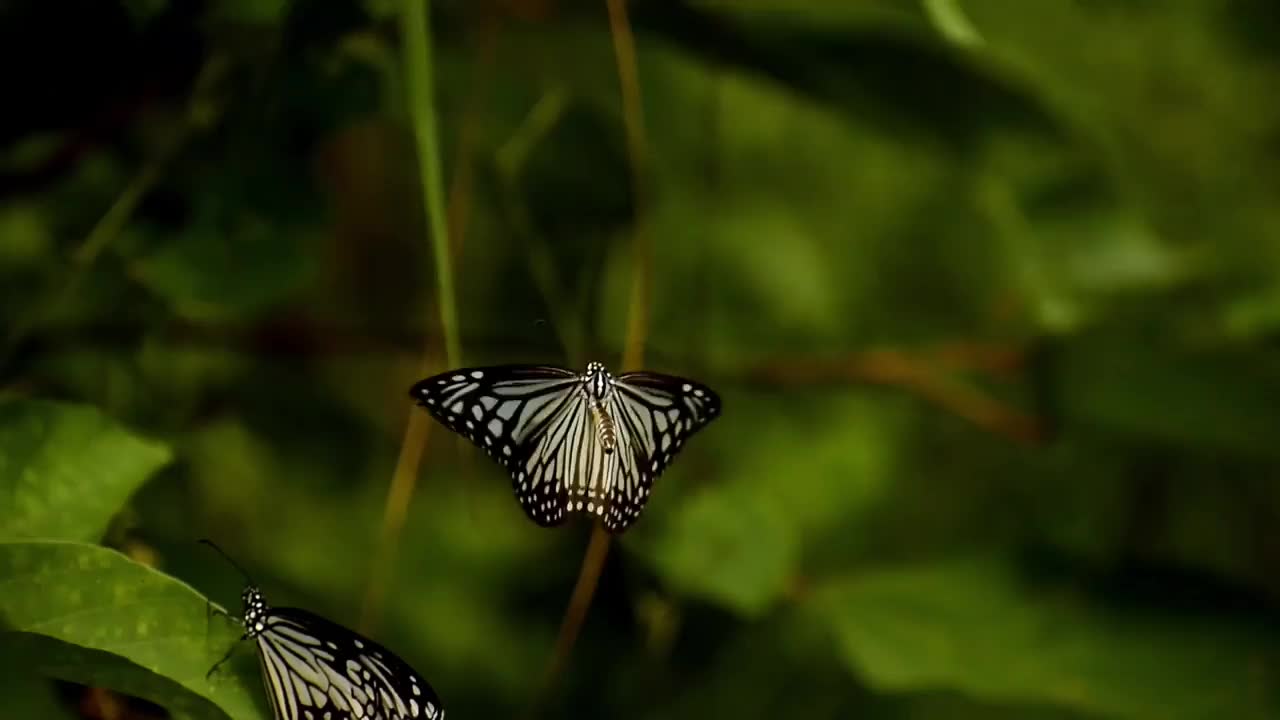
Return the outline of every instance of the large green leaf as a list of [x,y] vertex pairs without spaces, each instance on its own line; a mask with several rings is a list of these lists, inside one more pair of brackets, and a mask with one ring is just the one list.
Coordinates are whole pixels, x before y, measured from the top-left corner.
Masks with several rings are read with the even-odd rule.
[[813,601],[829,620],[847,663],[872,686],[893,692],[950,689],[1001,702],[1047,702],[1119,718],[1272,718],[1280,709],[1274,680],[1261,671],[1280,648],[1275,632],[1243,620],[1233,622],[1186,613],[1109,609],[1087,603],[1067,589],[1027,586],[1007,565],[985,560],[964,560],[872,572],[822,588]]
[[[744,393],[729,394],[725,405],[735,409],[696,438],[669,475],[660,479],[645,519],[627,536],[628,546],[650,562],[672,589],[714,602],[747,617],[760,617],[791,589],[801,574],[802,558],[807,569],[844,560],[861,546],[862,538],[852,529],[865,519],[867,510],[885,494],[895,461],[895,439],[904,418],[901,406],[843,392],[819,399],[798,392],[791,398]],[[719,476],[733,479],[680,492],[699,476],[698,467],[714,456]],[[753,442],[743,446],[738,425],[749,426]]]
[[[34,673],[27,659],[28,655],[11,640],[16,639],[16,634],[0,635],[0,686],[0,697],[4,698],[7,717],[58,720],[75,717],[68,709],[59,704],[52,682]],[[6,632],[0,628],[0,633]]]
[[170,451],[162,445],[136,436],[92,407],[27,400],[0,402],[0,537],[38,537],[86,540],[100,538],[111,518],[147,478],[170,459]]
[[641,544],[641,549],[671,586],[684,593],[709,599],[747,616],[761,616],[785,590],[796,571],[798,548],[794,530],[784,517],[782,509],[764,498],[748,492],[720,492],[709,490],[697,494],[674,510],[674,516],[652,544]]
[[1174,447],[1253,459],[1275,459],[1279,448],[1273,439],[1280,419],[1280,374],[1269,359],[1256,354],[1186,350],[1171,344],[1156,344],[1125,337],[1099,335],[1079,338],[1050,356],[1055,403],[1065,421],[1098,426],[1117,436],[1130,437]]
[[239,639],[238,629],[224,618],[209,615],[210,603],[190,586],[104,547],[57,541],[0,541],[0,621],[12,630],[6,641],[20,644],[31,668],[43,674],[135,694],[190,717],[215,719],[227,716],[240,720],[268,717],[249,654],[243,653],[212,678],[205,678],[209,670]]

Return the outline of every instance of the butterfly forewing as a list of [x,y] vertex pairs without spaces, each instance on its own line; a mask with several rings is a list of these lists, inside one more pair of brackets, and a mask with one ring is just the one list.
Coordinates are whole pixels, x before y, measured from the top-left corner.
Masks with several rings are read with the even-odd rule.
[[467,438],[505,464],[514,456],[515,445],[526,439],[556,411],[557,402],[578,383],[575,373],[550,366],[513,365],[462,369],[441,374],[416,383],[410,394],[433,416],[455,432]]
[[272,608],[266,616],[265,627],[256,637],[264,678],[273,709],[278,720],[444,720],[444,710],[439,698],[429,684],[400,658],[379,644],[305,610],[294,608]]
[[655,478],[663,471],[687,438],[720,413],[720,398],[704,384],[678,377],[638,371],[613,378],[599,364],[585,375],[552,366],[515,365],[458,369],[416,383],[411,393],[433,416],[489,453],[507,468],[523,510],[540,526],[560,525],[571,512],[585,512],[600,517],[609,531],[622,532],[637,518],[645,506]]

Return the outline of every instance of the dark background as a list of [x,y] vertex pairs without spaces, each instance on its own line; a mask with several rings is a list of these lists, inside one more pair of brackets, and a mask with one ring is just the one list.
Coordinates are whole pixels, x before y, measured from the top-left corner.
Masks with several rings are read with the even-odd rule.
[[[86,1],[0,4],[0,380],[5,396],[85,403],[173,453],[97,539],[237,607],[240,575],[192,541],[207,535],[242,562],[276,603],[302,605],[384,641],[436,686],[454,718],[525,717],[537,701],[545,718],[1259,718],[1280,716],[1280,485],[1280,11],[1268,1],[961,0],[634,2],[629,9],[642,114],[628,108],[606,1],[504,0],[431,2],[430,60],[410,68],[397,1]],[[539,692],[590,532],[583,521],[544,531],[523,518],[502,469],[434,425],[411,496],[388,494],[412,409],[407,387],[448,363],[447,333],[461,345],[460,363],[545,362],[580,368],[591,358],[622,371],[625,347],[643,348],[644,368],[693,376],[722,392],[726,410],[661,477],[644,518],[612,548],[579,640],[551,690]],[[420,178],[434,167],[415,138],[414,93],[431,89],[457,322],[443,322],[432,225]],[[153,717],[160,709],[83,688],[113,685],[100,657],[59,676],[63,704],[82,717]],[[238,679],[259,694],[249,648]],[[226,646],[213,642],[192,664],[213,665]],[[430,423],[420,417],[407,437],[414,448]]]

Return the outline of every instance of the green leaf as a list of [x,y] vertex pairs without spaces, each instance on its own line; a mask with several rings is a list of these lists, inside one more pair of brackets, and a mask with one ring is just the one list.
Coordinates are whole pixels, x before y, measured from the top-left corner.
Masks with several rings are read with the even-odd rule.
[[1000,702],[1050,702],[1082,711],[1123,718],[1272,718],[1280,706],[1259,669],[1277,649],[1275,632],[1241,622],[1231,622],[1187,614],[1162,614],[1150,609],[1121,610],[1095,607],[1060,589],[1026,586],[1008,566],[983,560],[965,560],[867,573],[818,591],[814,604],[829,620],[847,664],[873,687],[894,692],[949,689]]
[[224,618],[209,616],[210,603],[190,586],[104,547],[64,542],[34,541],[30,542],[0,542],[0,620],[14,632],[6,639],[19,644],[31,667],[44,674],[135,694],[191,718],[268,718],[247,652],[206,680],[206,673],[239,638],[238,629]]
[[704,491],[678,506],[666,529],[651,543],[640,543],[641,553],[648,557],[668,583],[683,592],[715,601],[745,616],[758,617],[765,613],[783,592],[794,574],[798,556],[798,545],[794,532],[783,516],[781,508],[752,493]]
[[1098,426],[1116,435],[1127,436],[1183,449],[1193,449],[1252,459],[1275,459],[1280,448],[1273,440],[1280,416],[1280,371],[1259,356],[1232,352],[1193,352],[1174,346],[1118,337],[1094,336],[1076,338],[1052,359],[1054,399],[1061,415],[1071,422]]
[[69,719],[75,716],[58,702],[52,683],[33,672],[29,665],[28,654],[15,647],[16,643],[8,641],[15,637],[11,634],[0,634],[6,642],[0,643],[0,695],[4,700],[7,717],[55,720]]
[[[833,562],[843,562],[862,540],[851,530],[866,518],[866,510],[885,495],[896,455],[897,437],[906,416],[901,405],[868,399],[857,393],[828,393],[820,398],[797,392],[789,399],[743,393],[732,394],[725,403],[735,409],[693,441],[683,457],[659,483],[645,520],[628,535],[628,547],[647,559],[673,590],[714,602],[747,617],[760,617],[796,583],[803,556],[807,570]],[[733,480],[701,487],[682,498],[679,491],[696,474],[689,472],[710,457],[719,458],[716,476]],[[752,441],[744,446],[734,423],[749,422]]]
[[136,277],[146,287],[171,303],[176,311],[185,317],[203,321],[239,319],[258,313],[286,300],[303,282],[312,269],[312,259],[307,253],[305,231],[274,223],[246,211],[225,219],[210,210],[200,224],[136,262]]
[[229,0],[214,5],[213,15],[218,19],[231,22],[237,22],[252,25],[272,25],[280,23],[284,18],[289,8],[289,3],[284,0]]
[[171,459],[167,447],[134,435],[92,407],[27,400],[0,402],[0,537],[37,537],[92,540],[102,536],[112,516],[151,474]]

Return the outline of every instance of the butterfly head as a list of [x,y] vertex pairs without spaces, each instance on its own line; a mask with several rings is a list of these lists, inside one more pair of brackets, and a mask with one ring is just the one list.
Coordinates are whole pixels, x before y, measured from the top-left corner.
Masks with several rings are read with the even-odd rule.
[[255,637],[265,630],[268,610],[263,594],[257,587],[248,586],[242,594],[243,622],[245,630],[245,636],[250,638]]
[[598,400],[604,400],[612,390],[612,377],[603,364],[598,362],[589,362],[583,377],[583,382],[590,396]]

